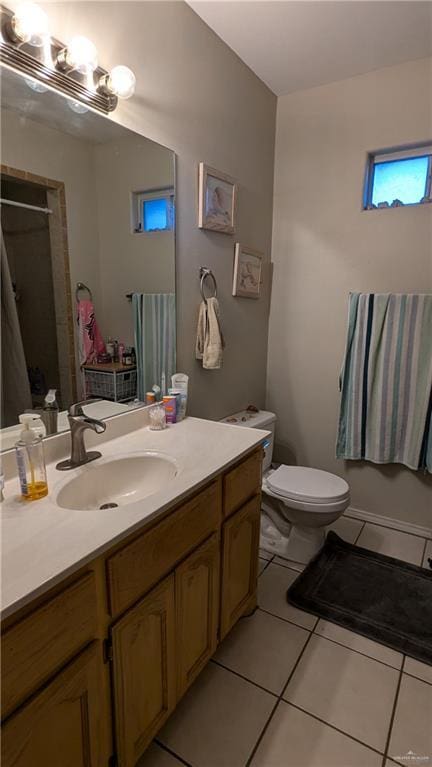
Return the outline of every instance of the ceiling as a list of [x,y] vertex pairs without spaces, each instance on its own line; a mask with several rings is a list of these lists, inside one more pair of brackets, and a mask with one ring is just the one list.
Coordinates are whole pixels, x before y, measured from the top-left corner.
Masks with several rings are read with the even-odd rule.
[[376,0],[187,0],[190,6],[206,23],[255,73],[277,96],[358,75],[377,69],[432,55],[432,2]]

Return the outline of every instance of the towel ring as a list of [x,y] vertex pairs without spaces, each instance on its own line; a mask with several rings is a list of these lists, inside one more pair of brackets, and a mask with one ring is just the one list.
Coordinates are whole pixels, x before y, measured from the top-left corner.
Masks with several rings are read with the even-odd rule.
[[217,285],[216,280],[211,270],[207,267],[202,266],[200,269],[200,290],[203,301],[207,304],[207,298],[204,292],[204,286],[206,278],[210,278],[213,282],[213,288],[214,292],[212,297],[217,298]]
[[90,289],[83,283],[81,282],[77,282],[76,286],[75,297],[76,295],[76,300],[79,301],[79,292],[83,290],[87,291],[90,301],[93,301],[92,293]]

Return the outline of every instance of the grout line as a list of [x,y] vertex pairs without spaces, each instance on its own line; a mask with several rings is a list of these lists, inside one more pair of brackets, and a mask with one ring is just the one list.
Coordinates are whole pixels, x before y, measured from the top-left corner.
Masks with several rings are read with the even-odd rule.
[[192,765],[188,762],[167,746],[156,737],[153,741],[157,743],[157,745],[176,759],[185,767],[192,767]]
[[271,560],[263,560],[261,559],[263,558],[258,558],[262,560],[261,561],[265,561],[265,565],[261,571],[258,576],[258,578],[261,577],[261,576],[272,562],[272,558]]
[[[414,679],[430,686],[432,686],[432,681],[425,680],[425,679],[415,675],[411,672],[403,671],[404,675]],[[416,662],[423,663],[423,661],[422,661],[418,661]],[[417,659],[412,659],[415,660]],[[427,665],[429,664],[424,664]]]
[[250,679],[244,675],[238,672],[218,661],[213,658],[209,661],[226,670],[263,691],[271,695],[276,698],[278,697],[278,693],[274,692],[254,681]]
[[278,697],[276,702],[253,748],[249,757],[246,762],[245,767],[249,767],[267,730],[275,712],[295,672],[312,636],[312,632],[310,632],[308,637],[292,669],[290,673],[287,681]]
[[[403,664],[403,654],[396,650],[387,646],[377,642],[379,645],[397,653],[402,656],[402,660],[401,667],[395,667],[390,664],[358,650],[352,647],[350,647],[338,641],[328,637],[315,631],[316,627],[313,631],[314,635],[318,637],[326,640],[369,659],[370,659],[387,667],[392,669],[397,672],[400,672]],[[370,641],[375,641],[355,632],[351,632]]]
[[359,532],[355,539],[354,544],[355,545],[356,545],[365,527],[366,523],[367,522],[364,522],[361,527]]
[[[316,621],[313,628],[306,628],[305,626],[283,617],[263,608],[258,605],[258,610],[261,610],[262,612],[272,616],[291,625],[295,626],[309,632],[312,632],[316,626],[318,622],[319,618],[313,615]],[[311,613],[304,613],[307,615],[312,615]]]
[[388,750],[390,746],[391,737],[398,701],[401,684],[403,676],[403,671],[405,663],[405,655],[404,655],[398,681],[393,705],[390,720],[382,764],[382,767],[385,767],[386,760],[388,755]]
[[289,705],[323,724],[328,727],[342,734],[349,739],[354,741],[377,754],[381,756],[383,755],[383,751],[380,751],[374,747],[362,741],[354,736],[339,728],[333,724],[323,719],[309,711],[295,704],[290,701],[283,699],[283,703],[284,702]]
[[[280,562],[272,561],[272,564],[278,566],[285,568],[283,569],[288,569],[292,571],[297,573],[297,575],[300,575],[303,570],[299,570],[287,564],[288,565],[283,564]],[[305,565],[304,565],[303,569],[307,566]]]
[[[365,526],[366,524],[390,530],[406,535],[411,536],[425,540],[430,540],[424,536],[417,533],[408,532],[400,529],[391,527],[388,525],[386,525],[366,520],[364,522]],[[355,519],[358,521],[363,521],[354,517],[348,517],[351,519]]]
[[426,569],[430,569],[428,568],[426,568],[426,552],[428,541],[426,538],[425,541],[422,556],[421,560],[421,564],[420,566]]

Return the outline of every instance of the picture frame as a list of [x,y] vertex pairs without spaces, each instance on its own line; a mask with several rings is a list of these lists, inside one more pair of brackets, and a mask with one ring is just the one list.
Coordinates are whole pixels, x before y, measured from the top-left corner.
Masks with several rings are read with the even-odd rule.
[[199,166],[199,189],[198,212],[198,228],[229,234],[235,234],[238,186],[235,179],[201,162]]
[[260,296],[262,280],[262,275],[263,253],[252,248],[236,243],[235,248],[232,296],[258,299]]

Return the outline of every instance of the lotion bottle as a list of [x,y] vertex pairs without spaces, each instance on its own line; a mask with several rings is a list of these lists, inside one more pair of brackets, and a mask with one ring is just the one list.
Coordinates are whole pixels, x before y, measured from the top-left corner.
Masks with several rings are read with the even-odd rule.
[[21,492],[23,499],[28,500],[36,500],[48,495],[48,490],[44,452],[42,437],[38,436],[30,426],[34,416],[30,414],[24,414],[19,417],[20,422],[23,427],[18,441],[15,446]]

